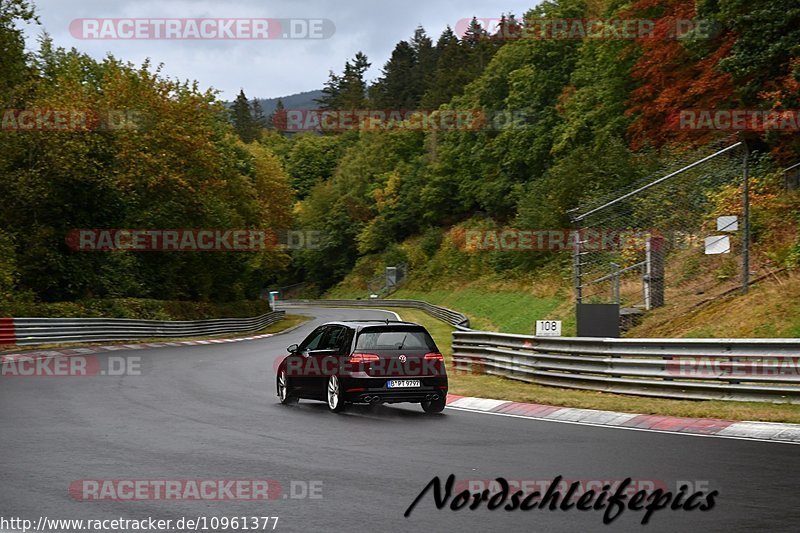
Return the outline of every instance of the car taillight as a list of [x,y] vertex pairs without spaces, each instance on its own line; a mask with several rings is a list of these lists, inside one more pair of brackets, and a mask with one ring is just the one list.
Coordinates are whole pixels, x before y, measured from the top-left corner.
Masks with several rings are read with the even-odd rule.
[[424,357],[425,360],[430,360],[443,361],[444,359],[441,353],[426,353]]
[[374,354],[368,354],[356,353],[352,354],[349,360],[349,363],[354,364],[365,363],[370,362],[379,361],[379,357]]

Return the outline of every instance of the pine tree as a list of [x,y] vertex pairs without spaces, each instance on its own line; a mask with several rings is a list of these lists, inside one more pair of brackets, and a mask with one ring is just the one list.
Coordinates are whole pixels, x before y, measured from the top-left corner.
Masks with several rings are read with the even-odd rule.
[[477,18],[473,16],[462,40],[468,47],[475,47],[480,43],[488,38],[488,33],[481,25]]
[[452,97],[461,93],[465,84],[466,77],[460,73],[467,67],[468,54],[465,48],[461,46],[458,38],[448,25],[437,41],[436,48],[437,61],[430,85],[422,99],[421,105],[425,108],[437,108],[442,104],[450,101]]
[[414,51],[416,60],[415,70],[413,78],[414,88],[414,92],[416,96],[417,105],[420,104],[423,96],[431,86],[433,82],[435,74],[438,56],[438,52],[422,26],[418,26],[411,41],[411,45]]
[[252,112],[254,124],[257,129],[260,130],[267,127],[268,123],[268,120],[264,113],[261,105],[259,100],[254,98],[252,101]]
[[286,128],[286,118],[285,107],[283,101],[279,98],[276,103],[275,109],[267,120],[267,128],[272,129],[282,130]]
[[395,47],[390,58],[383,67],[381,77],[369,89],[371,106],[380,108],[403,109],[415,109],[420,107],[422,97],[432,84],[436,70],[437,50],[423,28],[419,25],[410,41],[400,41]]
[[332,71],[329,71],[329,77],[322,90],[323,95],[314,101],[319,105],[320,109],[326,110],[335,109],[337,108],[341,91],[341,78]]
[[481,73],[487,64],[493,53],[493,46],[489,39],[488,33],[481,25],[477,18],[473,17],[467,30],[461,42],[471,53],[470,58],[472,61],[470,70],[475,71],[475,77]]
[[509,14],[508,16],[502,15],[496,32],[491,37],[491,39],[498,47],[510,40],[515,40],[521,38],[522,26],[516,19],[515,14]]
[[417,106],[419,95],[415,86],[416,68],[416,54],[411,44],[406,41],[400,41],[395,47],[390,58],[383,67],[382,76],[370,89],[370,98],[372,106],[377,108],[396,109],[412,109]]
[[368,61],[367,57],[362,52],[358,52],[352,62],[347,61],[341,81],[340,103],[342,109],[357,109],[365,107],[366,103],[367,86],[364,77],[366,71],[371,65]]
[[359,51],[352,61],[347,61],[342,75],[340,76],[331,71],[329,73],[329,78],[322,90],[323,96],[315,100],[319,105],[321,109],[329,110],[338,109],[356,109],[363,108],[366,103],[367,86],[364,77],[366,70],[371,66],[366,55]]
[[234,129],[243,142],[249,143],[255,140],[258,135],[258,129],[253,117],[251,105],[242,88],[231,107],[231,117]]

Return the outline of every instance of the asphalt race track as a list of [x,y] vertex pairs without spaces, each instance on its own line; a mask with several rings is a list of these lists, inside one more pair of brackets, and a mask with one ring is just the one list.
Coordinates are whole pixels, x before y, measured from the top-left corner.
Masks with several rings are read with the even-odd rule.
[[[529,420],[447,409],[441,416],[425,415],[417,405],[351,409],[342,415],[330,414],[323,403],[302,401],[296,406],[280,406],[275,395],[274,361],[324,319],[386,317],[381,311],[318,309],[301,311],[317,318],[292,332],[257,341],[117,352],[142,358],[143,375],[79,377],[5,377],[0,379],[1,472],[0,514],[4,517],[80,519],[280,516],[276,531],[630,531],[797,531],[800,447],[784,444],[630,431]],[[560,474],[567,480],[655,480],[673,489],[677,480],[690,480],[719,493],[716,506],[708,512],[656,511],[647,527],[639,525],[644,512],[625,511],[611,526],[603,526],[602,511],[506,511],[436,509],[429,493],[406,519],[404,511],[433,476],[454,474],[460,479],[484,480],[502,476],[512,480],[549,480]],[[78,501],[68,493],[71,482],[86,479],[135,480],[278,479],[284,491],[272,501],[200,501],[194,500]],[[322,498],[304,498],[303,486],[321,487]]]

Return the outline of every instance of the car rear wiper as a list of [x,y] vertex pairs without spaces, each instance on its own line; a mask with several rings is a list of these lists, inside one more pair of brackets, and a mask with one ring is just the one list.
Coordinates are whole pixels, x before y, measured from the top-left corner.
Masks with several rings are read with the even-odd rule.
[[403,349],[405,342],[406,338],[407,340],[408,333],[406,333],[403,338],[398,349],[401,350]]

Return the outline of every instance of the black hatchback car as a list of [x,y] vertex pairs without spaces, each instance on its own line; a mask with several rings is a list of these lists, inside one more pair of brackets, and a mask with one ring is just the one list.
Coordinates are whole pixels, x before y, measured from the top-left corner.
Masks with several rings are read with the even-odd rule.
[[418,324],[394,321],[348,321],[327,323],[315,329],[302,343],[288,346],[289,355],[279,364],[277,372],[277,394],[282,404],[296,403],[300,398],[325,401],[332,412],[340,412],[349,404],[373,404],[411,402],[420,404],[426,413],[439,413],[445,408],[448,383],[443,357],[427,330]]

